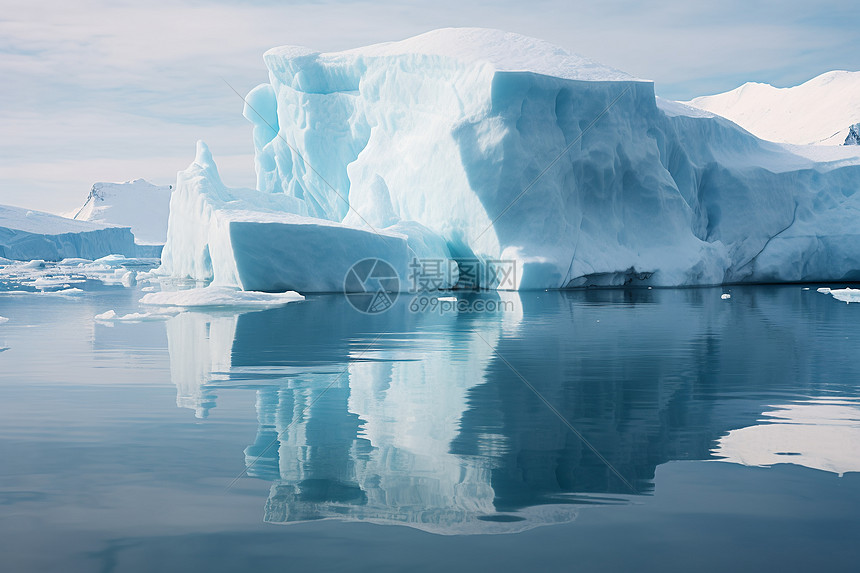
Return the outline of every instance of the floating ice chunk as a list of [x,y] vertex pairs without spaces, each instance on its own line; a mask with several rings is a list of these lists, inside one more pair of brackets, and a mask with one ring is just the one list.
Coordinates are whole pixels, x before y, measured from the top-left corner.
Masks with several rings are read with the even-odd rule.
[[0,316],[0,324],[2,324],[8,322],[9,320],[8,318]]
[[67,258],[59,261],[58,266],[73,267],[78,267],[92,263],[93,261],[89,259],[77,258]]
[[722,300],[726,300],[731,299],[731,294],[727,293],[723,293],[720,297]]
[[58,276],[48,276],[36,278],[35,280],[23,283],[29,286],[33,286],[40,289],[59,287],[67,288],[72,284],[86,283],[85,279],[78,278],[66,275],[60,275]]
[[156,291],[156,287],[152,286],[146,286],[148,287],[144,287],[140,290],[143,292],[152,292]]
[[820,288],[816,291],[823,294],[829,294],[838,300],[848,303],[856,302],[860,304],[860,289],[854,289],[848,288],[840,289]]
[[443,297],[437,297],[437,300],[441,302],[457,302],[458,298],[455,296],[445,296]]
[[127,271],[122,277],[121,282],[123,286],[128,287],[136,286],[137,282],[136,273],[133,271]]
[[97,259],[92,262],[96,264],[109,266],[114,267],[122,266],[123,264],[127,263],[132,260],[123,255],[112,254]]
[[189,308],[233,307],[250,308],[270,308],[284,305],[293,302],[304,300],[303,296],[293,291],[282,293],[269,293],[253,291],[243,291],[229,287],[210,286],[206,287],[176,291],[171,291],[146,294],[139,302],[146,305]]
[[35,269],[44,268],[46,263],[45,260],[39,259],[35,259],[24,263],[25,264],[19,265],[23,268],[31,269]]
[[176,314],[158,313],[151,313],[147,312],[143,313],[136,312],[127,314],[122,316],[117,315],[114,310],[109,310],[94,317],[95,321],[106,322],[134,322],[155,321],[168,320]]

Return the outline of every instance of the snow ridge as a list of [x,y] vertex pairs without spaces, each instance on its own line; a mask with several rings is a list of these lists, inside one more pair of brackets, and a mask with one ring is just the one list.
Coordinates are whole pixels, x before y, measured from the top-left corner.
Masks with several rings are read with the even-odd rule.
[[787,88],[778,88],[768,84],[751,82],[725,93],[699,97],[684,103],[726,117],[760,138],[776,142],[803,145],[840,145],[846,142],[850,126],[860,121],[860,72],[844,71],[830,71],[799,85]]

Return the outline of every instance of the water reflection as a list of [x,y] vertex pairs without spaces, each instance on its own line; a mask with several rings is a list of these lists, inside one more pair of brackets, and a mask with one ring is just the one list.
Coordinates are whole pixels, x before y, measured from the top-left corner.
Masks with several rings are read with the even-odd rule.
[[[331,518],[402,524],[445,534],[508,532],[574,519],[578,503],[621,503],[631,491],[531,391],[496,353],[506,358],[641,494],[651,491],[656,466],[671,460],[708,459],[719,438],[718,456],[744,463],[750,458],[736,453],[755,440],[739,428],[772,427],[773,416],[760,421],[768,406],[789,395],[856,395],[856,387],[816,379],[832,350],[832,330],[846,327],[850,318],[835,313],[828,299],[807,296],[799,289],[748,289],[725,302],[711,289],[502,294],[516,305],[514,313],[409,313],[407,299],[383,315],[360,315],[338,296],[319,297],[271,311],[221,315],[185,312],[166,323],[177,404],[204,418],[215,405],[218,388],[247,388],[256,392],[257,437],[245,450],[247,475],[273,482],[263,518],[272,524]],[[856,464],[815,465],[814,454],[781,455],[779,460],[753,463],[799,463],[833,471],[857,471]],[[858,378],[855,365],[839,365],[850,382]],[[777,448],[791,454],[798,447],[783,443]],[[850,416],[845,423],[856,432],[859,422]],[[820,321],[805,318],[819,313]]]

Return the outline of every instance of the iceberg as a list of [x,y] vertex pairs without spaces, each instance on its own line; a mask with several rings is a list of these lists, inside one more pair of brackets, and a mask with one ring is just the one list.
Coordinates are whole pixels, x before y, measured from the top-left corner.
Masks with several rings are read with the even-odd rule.
[[122,183],[114,183],[98,182],[94,184],[83,206],[71,215],[72,219],[131,227],[132,232],[138,245],[138,257],[158,257],[166,240],[170,198],[173,185],[155,185],[141,178]]
[[[487,278],[479,287],[524,289],[630,285],[672,286],[754,282],[860,280],[860,151],[810,156],[757,138],[724,118],[686,105],[656,98],[653,85],[539,40],[491,29],[439,29],[407,40],[334,53],[289,46],[272,49],[263,56],[270,80],[249,92],[243,114],[253,124],[257,190],[226,188],[206,146],[199,143],[195,162],[176,179],[161,272],[250,290],[316,292],[341,291],[347,268],[365,258],[383,259],[399,272],[401,288],[411,259],[428,259],[462,270],[464,261],[505,262],[516,268],[513,283],[501,285]],[[457,285],[456,273],[442,288]]]
[[46,213],[8,206],[0,206],[0,258],[31,261],[36,259],[43,267],[45,261],[58,261],[68,258],[96,259],[111,254],[134,256],[136,252],[133,235],[128,227],[82,221],[77,221]]

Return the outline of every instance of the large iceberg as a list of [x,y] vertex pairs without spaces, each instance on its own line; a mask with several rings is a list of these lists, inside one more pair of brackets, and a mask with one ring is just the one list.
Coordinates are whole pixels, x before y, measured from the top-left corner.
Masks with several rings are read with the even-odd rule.
[[112,254],[135,256],[136,250],[133,236],[129,228],[89,222],[72,220],[52,214],[15,207],[0,205],[0,258],[19,260],[30,260],[57,261],[70,258],[97,259]]
[[441,29],[403,41],[335,53],[321,53],[298,47],[274,48],[263,56],[271,80],[248,93],[244,114],[254,125],[257,190],[238,190],[225,187],[204,144],[199,146],[196,161],[177,178],[161,271],[252,290],[339,291],[349,265],[367,257],[386,259],[400,274],[413,258],[438,260],[453,268],[465,261],[504,261],[516,267],[514,284],[480,286],[526,289],[628,284],[666,286],[727,283],[860,279],[860,152],[815,158],[757,138],[722,117],[655,97],[654,84],[599,65],[539,40],[489,29]]

